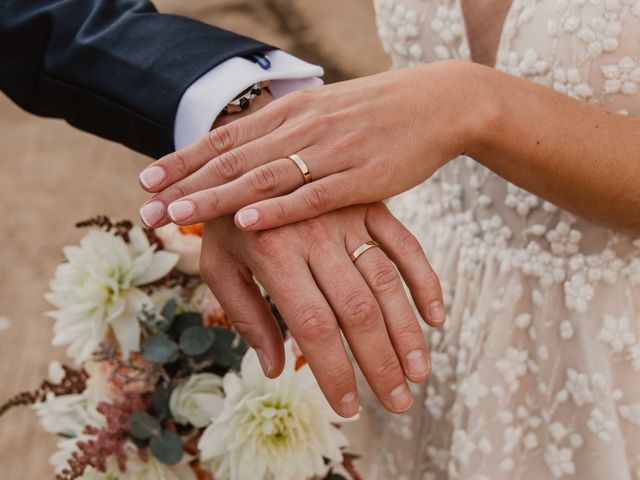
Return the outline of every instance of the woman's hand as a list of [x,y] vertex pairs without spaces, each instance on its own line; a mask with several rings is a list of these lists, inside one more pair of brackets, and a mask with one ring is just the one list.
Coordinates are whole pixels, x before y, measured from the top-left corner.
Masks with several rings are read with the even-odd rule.
[[[364,204],[385,199],[407,190],[428,178],[444,163],[464,152],[473,129],[470,121],[478,122],[482,116],[470,112],[470,97],[478,92],[467,92],[473,80],[467,62],[452,61],[399,70],[295,93],[273,102],[261,111],[214,130],[195,144],[159,160],[142,173],[142,177],[155,177],[157,182],[141,182],[146,189],[157,194],[153,201],[157,207],[167,206],[170,219],[179,224],[191,224],[238,212],[235,218],[236,225],[245,230],[263,230],[310,218],[349,205]],[[301,169],[288,157],[295,154],[303,159],[314,180],[305,186]]]

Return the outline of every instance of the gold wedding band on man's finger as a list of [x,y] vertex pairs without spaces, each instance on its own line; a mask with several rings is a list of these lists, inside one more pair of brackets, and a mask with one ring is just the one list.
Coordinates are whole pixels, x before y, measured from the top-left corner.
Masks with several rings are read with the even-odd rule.
[[354,252],[350,254],[350,259],[354,262],[363,254],[370,249],[375,248],[380,248],[380,246],[375,240],[371,240],[359,246]]

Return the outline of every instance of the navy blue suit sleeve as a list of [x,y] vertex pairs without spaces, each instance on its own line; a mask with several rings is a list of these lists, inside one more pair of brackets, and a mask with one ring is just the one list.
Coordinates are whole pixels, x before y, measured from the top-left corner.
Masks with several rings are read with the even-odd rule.
[[63,118],[72,125],[105,138],[119,142],[152,157],[159,157],[173,150],[173,126],[178,105],[185,90],[202,75],[227,59],[270,50],[268,45],[200,22],[177,16],[158,13],[151,2],[144,0],[0,0],[0,89],[23,109],[38,115]]

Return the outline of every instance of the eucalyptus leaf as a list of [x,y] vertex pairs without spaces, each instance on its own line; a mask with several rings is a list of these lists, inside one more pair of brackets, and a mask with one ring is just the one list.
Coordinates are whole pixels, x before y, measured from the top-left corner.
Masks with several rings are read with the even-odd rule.
[[162,420],[166,419],[170,417],[170,400],[172,389],[168,386],[160,384],[155,388],[153,402],[154,400],[154,408],[157,416]]
[[171,298],[164,306],[161,312],[162,317],[167,321],[170,326],[173,321],[176,313],[177,307],[177,301],[175,298]]
[[232,367],[237,364],[242,355],[241,353],[234,350],[233,346],[237,336],[234,332],[224,328],[214,328],[215,338],[213,351],[215,352],[215,364],[225,367]]
[[183,455],[183,445],[181,439],[175,432],[168,430],[164,430],[160,436],[156,436],[151,439],[150,445],[150,449],[153,455],[161,462],[165,464],[172,465],[179,463]]
[[143,357],[148,361],[156,363],[168,363],[174,360],[178,352],[178,345],[164,333],[157,333],[147,337],[144,341],[142,347]]
[[130,421],[130,429],[134,437],[141,439],[147,439],[151,437],[160,435],[162,431],[161,425],[158,419],[145,412],[140,411],[132,414]]
[[185,330],[191,327],[198,326],[203,326],[203,318],[201,314],[197,312],[187,312],[176,315],[171,328],[172,332],[175,336],[174,338],[179,338]]
[[216,344],[225,344],[231,348],[234,342],[238,336],[235,332],[227,328],[220,327],[216,327],[212,329],[214,333],[216,338]]
[[194,326],[187,329],[181,334],[179,342],[181,350],[187,355],[193,357],[205,353],[214,342],[215,336],[212,329],[201,326]]

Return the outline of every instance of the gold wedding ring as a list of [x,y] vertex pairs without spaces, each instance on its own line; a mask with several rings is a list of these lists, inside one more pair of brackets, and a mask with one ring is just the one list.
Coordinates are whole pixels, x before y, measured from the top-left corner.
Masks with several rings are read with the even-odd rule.
[[309,169],[305,163],[299,155],[295,154],[287,157],[292,160],[300,170],[304,178],[304,183],[307,184],[311,182],[312,180],[311,174]]
[[372,248],[380,248],[380,245],[375,241],[371,240],[363,244],[356,249],[350,256],[352,262],[355,262],[361,255],[367,251]]

